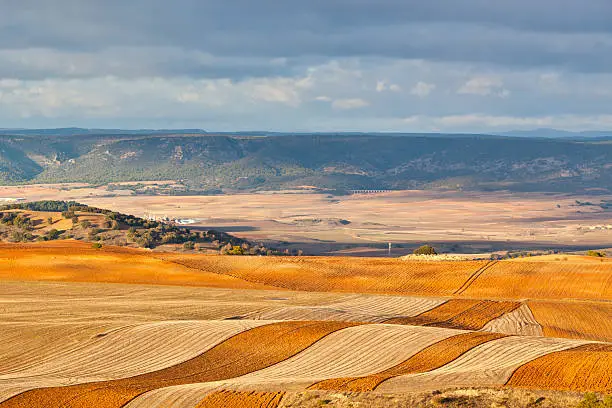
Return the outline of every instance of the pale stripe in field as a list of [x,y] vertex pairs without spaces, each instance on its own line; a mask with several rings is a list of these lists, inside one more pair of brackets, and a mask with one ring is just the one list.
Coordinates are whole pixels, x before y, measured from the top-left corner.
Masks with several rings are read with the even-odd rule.
[[541,325],[537,322],[528,305],[522,304],[519,308],[487,323],[481,330],[484,331],[527,336],[544,336],[544,335]]
[[345,309],[356,312],[373,315],[387,315],[413,317],[446,302],[446,299],[415,297],[393,296],[379,296],[357,295],[351,299],[331,304],[326,306],[338,309]]
[[516,368],[534,359],[553,352],[565,350],[587,342],[539,337],[516,337],[512,336],[489,342],[476,347],[457,359],[440,368],[426,373],[412,374],[396,377],[382,383],[376,390],[384,392],[404,392],[437,389],[456,386],[498,386],[504,384]]
[[398,364],[409,358],[422,349],[436,342],[462,332],[458,330],[435,328],[374,324],[347,328],[333,333],[291,358],[268,368],[239,377],[230,382],[235,383],[288,382],[317,381],[329,378],[370,375]]
[[190,384],[161,388],[144,393],[127,404],[124,408],[156,408],[179,407],[193,408],[207,395],[215,391],[223,389],[223,383],[219,382],[211,382],[209,383],[200,383]]
[[415,316],[438,306],[446,301],[442,299],[413,297],[356,295],[345,300],[322,306],[294,306],[275,310],[249,314],[247,318],[251,319],[274,320],[323,320],[363,322],[382,322],[391,318],[400,316],[405,317]]
[[192,358],[204,352],[230,337],[243,331],[273,322],[263,321],[232,320],[234,321],[176,321],[141,324],[120,329],[96,340],[92,340],[70,350],[32,364],[22,370],[0,376],[0,395],[8,394],[13,389],[25,390],[34,388],[58,386],[128,377],[169,367]]

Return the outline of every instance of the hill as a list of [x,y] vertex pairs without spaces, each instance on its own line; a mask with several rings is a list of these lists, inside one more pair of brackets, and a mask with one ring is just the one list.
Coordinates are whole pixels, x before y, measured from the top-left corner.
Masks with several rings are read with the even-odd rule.
[[347,259],[316,257],[238,257],[152,252],[111,246],[95,249],[89,243],[68,241],[0,245],[0,275],[3,322],[0,334],[0,407],[132,407],[207,407],[372,406],[553,407],[608,406],[612,390],[611,261],[575,256],[551,257],[493,262],[381,259]]
[[0,241],[19,243],[38,242],[73,239],[93,243],[98,247],[108,245],[154,249],[176,250],[221,253],[232,255],[280,255],[279,251],[259,245],[223,232],[211,230],[197,231],[175,225],[171,220],[149,220],[116,212],[67,201],[40,201],[36,202],[6,205],[0,208]]
[[598,141],[509,137],[478,135],[363,135],[275,135],[261,136],[213,134],[186,134],[178,131],[174,133],[98,134],[36,134],[0,135],[0,184],[73,182],[104,183],[123,181],[168,180],[182,181],[189,192],[286,189],[308,186],[329,190],[458,188],[476,190],[551,191],[563,192],[612,191],[612,142]]

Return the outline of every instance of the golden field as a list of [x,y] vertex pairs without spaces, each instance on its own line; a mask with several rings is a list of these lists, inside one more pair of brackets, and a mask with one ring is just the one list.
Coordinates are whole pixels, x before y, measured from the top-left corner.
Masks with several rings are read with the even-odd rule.
[[[482,394],[505,391],[510,393],[592,391],[611,394],[612,301],[612,263],[578,256],[549,257],[495,262],[485,269],[486,261],[433,261],[380,258],[304,257],[240,257],[167,253],[112,247],[97,249],[79,241],[58,241],[50,243],[0,245],[0,311],[0,407],[204,407],[225,405],[252,407],[310,406],[306,397],[335,400],[341,394],[349,401],[383,401],[385,395],[405,402],[427,391],[478,388]],[[544,394],[551,399],[562,394]]]

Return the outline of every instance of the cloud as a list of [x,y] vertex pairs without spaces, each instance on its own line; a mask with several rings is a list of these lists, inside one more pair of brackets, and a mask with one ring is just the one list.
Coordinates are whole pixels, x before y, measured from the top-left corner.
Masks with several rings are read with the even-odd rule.
[[457,90],[457,94],[467,94],[485,96],[495,96],[503,98],[510,96],[510,91],[504,88],[504,84],[501,79],[493,77],[477,77],[469,80]]
[[418,96],[422,98],[429,96],[432,91],[436,88],[436,84],[431,84],[424,82],[420,81],[411,89],[410,94]]
[[[612,3],[608,0],[526,0],[504,1],[464,0],[358,0],[312,1],[240,0],[174,0],[88,1],[70,0],[4,0],[0,17],[0,127],[39,126],[43,124],[107,127],[184,124],[211,129],[252,129],[309,130],[315,128],[387,130],[426,129],[494,129],[523,126],[595,126],[583,120],[591,117],[600,126],[612,103]],[[402,118],[416,118],[410,124]]]
[[424,126],[430,129],[449,131],[456,131],[461,130],[478,132],[487,129],[490,131],[496,131],[510,129],[522,129],[545,128],[553,127],[566,130],[593,130],[604,129],[612,127],[612,115],[574,115],[528,116],[514,116],[475,114],[468,114],[464,115],[453,115],[437,117],[419,116],[411,116],[403,119],[404,123],[414,126]]
[[377,92],[383,92],[387,91],[396,92],[400,92],[401,88],[398,84],[390,83],[386,80],[381,80],[383,81],[378,80],[376,84],[376,88],[375,88]]
[[332,102],[332,106],[334,109],[347,110],[363,108],[369,106],[369,102],[366,101],[360,98],[350,98],[348,99],[337,99]]

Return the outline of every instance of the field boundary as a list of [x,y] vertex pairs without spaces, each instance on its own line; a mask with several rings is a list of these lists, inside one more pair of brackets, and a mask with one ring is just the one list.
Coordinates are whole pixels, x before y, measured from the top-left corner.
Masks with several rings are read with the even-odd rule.
[[493,266],[499,262],[494,260],[495,261],[490,261],[482,267],[477,270],[464,282],[462,286],[457,289],[452,295],[459,295],[465,292],[482,274]]

